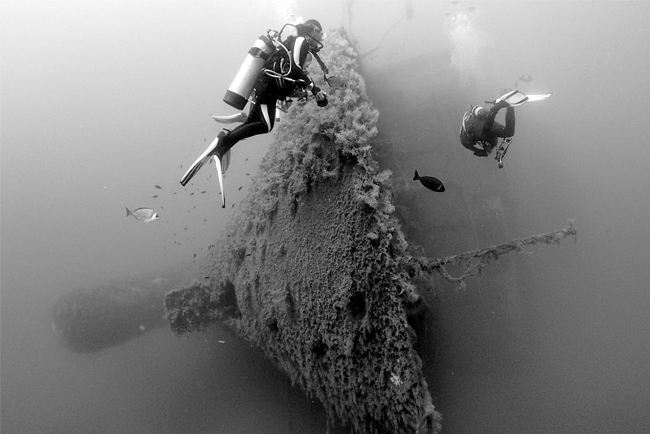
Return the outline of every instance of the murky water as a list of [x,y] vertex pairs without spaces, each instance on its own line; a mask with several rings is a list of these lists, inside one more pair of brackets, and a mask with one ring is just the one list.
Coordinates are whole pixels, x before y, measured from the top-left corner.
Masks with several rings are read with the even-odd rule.
[[[441,284],[426,295],[430,311],[423,319],[421,349],[434,402],[443,416],[444,432],[552,433],[644,433],[649,429],[650,377],[650,289],[650,232],[645,107],[650,94],[647,17],[650,9],[644,2],[489,2],[470,12],[468,3],[413,2],[413,17],[398,24],[366,61],[369,70],[426,53],[456,50],[456,63],[444,74],[407,67],[391,74],[398,92],[381,120],[396,143],[396,160],[405,170],[439,177],[448,188],[444,194],[414,192],[403,183],[401,193],[418,198],[411,211],[435,223],[430,232],[411,232],[428,255],[437,257],[563,227],[569,218],[576,218],[580,242],[530,248],[532,255],[504,258],[470,283],[463,293]],[[206,175],[185,191],[177,184],[182,172],[218,131],[208,115],[229,110],[219,101],[254,37],[277,22],[267,23],[277,5],[263,1],[243,7],[225,2],[116,3],[112,2],[4,2],[2,21],[2,433],[124,433],[286,433],[324,432],[327,424],[321,407],[291,387],[287,379],[245,343],[218,329],[177,340],[163,327],[134,340],[88,355],[73,354],[59,344],[50,324],[50,307],[67,291],[183,263],[197,264],[233,210],[220,208],[215,182]],[[555,92],[550,100],[517,108],[517,134],[502,170],[490,159],[477,159],[457,143],[459,119],[467,105],[493,98],[525,73],[535,80],[517,85],[531,93]],[[386,2],[381,11],[371,2],[311,2],[293,6],[297,15],[318,17],[326,27],[350,22],[362,52],[372,49],[404,13],[404,2]],[[227,182],[236,186],[228,200],[239,202],[269,138],[253,138],[236,150]],[[162,220],[149,224],[124,219],[124,206],[159,206]],[[400,125],[386,113],[412,110],[411,125]],[[458,27],[448,20],[461,13],[471,17]],[[269,11],[252,18],[250,8]],[[462,65],[463,74],[447,80]],[[481,44],[466,44],[477,36]],[[414,102],[412,91],[424,98]]]

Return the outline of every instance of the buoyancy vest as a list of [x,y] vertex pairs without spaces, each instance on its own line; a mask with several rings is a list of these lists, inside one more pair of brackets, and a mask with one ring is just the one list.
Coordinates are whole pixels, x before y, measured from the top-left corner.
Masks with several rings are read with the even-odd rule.
[[311,82],[303,67],[310,51],[309,44],[304,37],[289,36],[282,44],[274,54],[270,56],[265,65],[265,75],[273,80],[277,93],[281,96],[287,96],[295,92],[297,88],[308,86]]
[[471,110],[464,113],[462,124],[460,130],[460,140],[462,145],[468,149],[472,150],[483,149],[490,150],[498,144],[498,139],[495,137],[481,137],[483,128],[485,123],[484,119],[482,120],[473,115]]

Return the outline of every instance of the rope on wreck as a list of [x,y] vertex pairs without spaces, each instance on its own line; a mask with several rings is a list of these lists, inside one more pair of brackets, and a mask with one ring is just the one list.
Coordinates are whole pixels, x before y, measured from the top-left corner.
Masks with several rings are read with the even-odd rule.
[[[527,253],[523,247],[540,243],[551,244],[558,244],[563,239],[571,235],[577,243],[577,231],[574,220],[570,218],[568,227],[546,233],[512,240],[506,243],[482,249],[478,249],[437,259],[431,259],[423,257],[410,259],[411,275],[438,273],[442,278],[451,283],[459,283],[459,289],[465,289],[465,279],[481,273],[484,267],[491,262],[496,260],[501,256],[514,251],[518,253]],[[446,264],[467,264],[462,275],[454,278],[445,268]]]

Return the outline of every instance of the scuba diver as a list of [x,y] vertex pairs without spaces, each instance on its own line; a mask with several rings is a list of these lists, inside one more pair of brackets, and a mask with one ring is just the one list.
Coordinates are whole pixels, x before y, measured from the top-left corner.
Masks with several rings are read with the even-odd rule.
[[[460,129],[460,141],[463,146],[473,152],[475,156],[483,157],[487,157],[498,144],[498,138],[503,138],[502,144],[497,151],[497,155],[495,159],[499,160],[499,168],[503,167],[502,158],[515,133],[515,117],[514,106],[519,104],[513,100],[511,105],[509,100],[520,94],[516,91],[511,91],[499,98],[489,110],[481,106],[477,106],[472,108],[464,114],[461,128]],[[495,121],[495,118],[500,109],[507,107],[505,119],[505,126]]]
[[280,33],[270,30],[268,36],[260,36],[252,48],[225,96],[223,101],[239,110],[243,109],[252,93],[250,110],[247,117],[239,115],[238,119],[244,120],[243,124],[226,133],[222,131],[201,156],[195,162],[181,179],[181,184],[185,186],[211,156],[217,159],[216,163],[220,169],[220,175],[226,171],[229,163],[229,150],[239,141],[249,137],[270,132],[273,128],[276,118],[276,104],[297,92],[306,89],[313,94],[320,108],[328,104],[327,94],[314,84],[305,71],[307,62],[313,56],[322,68],[326,69],[317,54],[323,46],[321,42],[324,36],[321,24],[315,20],[311,19],[295,26],[298,36],[290,36],[280,43]]

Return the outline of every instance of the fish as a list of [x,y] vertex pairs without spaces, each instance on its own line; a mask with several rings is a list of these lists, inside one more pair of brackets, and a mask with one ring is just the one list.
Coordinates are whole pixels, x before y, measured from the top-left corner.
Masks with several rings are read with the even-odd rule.
[[156,198],[159,197],[157,196],[159,195],[155,195],[151,197]]
[[129,210],[127,206],[126,209],[127,213],[125,219],[129,217],[129,216],[133,216],[136,220],[144,221],[145,223],[157,220],[160,218],[157,212],[149,208],[142,207],[137,209],[133,211]]
[[515,83],[515,86],[516,88],[520,81],[526,83],[532,83],[533,81],[533,77],[530,75],[521,75],[523,76],[518,77]]
[[158,185],[154,185],[154,187],[158,189],[162,189],[162,187]]
[[244,187],[242,186],[241,186],[237,189],[240,190]]
[[435,177],[427,176],[420,176],[417,170],[415,170],[413,181],[419,180],[423,186],[435,192],[444,192],[445,188],[442,182]]

